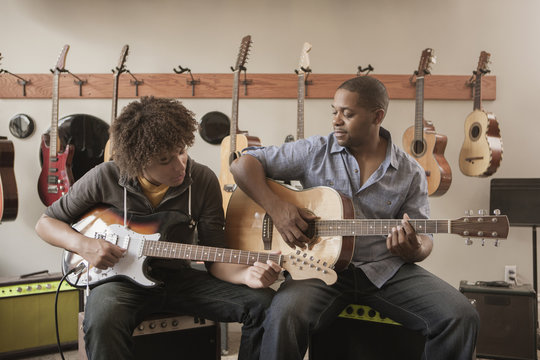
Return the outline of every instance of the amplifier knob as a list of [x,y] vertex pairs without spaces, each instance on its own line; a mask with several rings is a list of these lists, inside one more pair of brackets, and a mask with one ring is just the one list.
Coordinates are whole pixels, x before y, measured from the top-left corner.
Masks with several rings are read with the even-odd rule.
[[368,311],[368,316],[372,318],[374,318],[376,314],[375,310],[371,309]]
[[20,287],[17,287],[16,290],[16,291],[20,293],[24,290]]
[[144,329],[144,325],[142,324],[140,324],[138,328],[138,330],[143,331]]
[[161,323],[161,327],[164,328],[168,327],[167,326],[167,321],[162,321]]
[[151,329],[155,329],[156,325],[154,322],[152,322],[149,324],[149,328]]
[[51,289],[52,287],[52,285],[51,284],[47,284],[46,287],[47,289]]
[[179,323],[177,319],[174,319],[172,322],[172,326],[176,327],[176,325],[177,327]]
[[29,284],[26,288],[27,291],[31,291],[32,289],[32,288]]
[[36,287],[37,290],[41,290],[42,288],[42,287],[39,283]]
[[353,312],[353,308],[350,306],[349,305],[346,309],[347,314],[352,314]]

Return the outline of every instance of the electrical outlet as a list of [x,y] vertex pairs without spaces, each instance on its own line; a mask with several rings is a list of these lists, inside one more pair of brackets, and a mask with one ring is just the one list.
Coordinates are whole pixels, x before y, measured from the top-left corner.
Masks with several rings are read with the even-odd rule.
[[504,280],[505,282],[515,284],[517,279],[517,266],[515,265],[505,265],[505,273]]

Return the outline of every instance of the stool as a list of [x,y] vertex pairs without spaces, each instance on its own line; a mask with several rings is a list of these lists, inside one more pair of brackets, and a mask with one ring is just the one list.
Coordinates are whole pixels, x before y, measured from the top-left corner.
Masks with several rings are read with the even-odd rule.
[[310,340],[309,353],[309,360],[330,360],[334,359],[345,360],[361,359],[376,360],[398,359],[403,360],[417,360],[421,358],[424,349],[425,339],[419,332],[408,329],[391,319],[386,317],[370,307],[363,305],[352,304],[347,306],[330,326],[312,335]]
[[[162,360],[177,359],[180,354],[187,359],[194,358],[201,360],[217,360],[221,359],[220,328],[219,324],[209,320],[195,318],[191,316],[177,316],[169,314],[156,314],[142,321],[133,332],[135,343],[135,359],[158,359]],[[78,340],[79,348],[78,352],[80,360],[88,360],[85,349],[83,326],[84,312],[80,312],[78,318]]]

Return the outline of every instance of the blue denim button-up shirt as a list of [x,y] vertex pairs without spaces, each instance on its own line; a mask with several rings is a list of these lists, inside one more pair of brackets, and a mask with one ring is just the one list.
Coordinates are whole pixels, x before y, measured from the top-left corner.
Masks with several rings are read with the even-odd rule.
[[[401,219],[406,212],[412,219],[424,219],[429,217],[429,209],[427,185],[424,169],[411,157],[393,143],[389,132],[381,127],[380,135],[389,141],[385,158],[379,167],[364,184],[360,186],[360,169],[354,156],[344,147],[339,145],[332,133],[325,137],[315,136],[294,142],[286,143],[279,147],[275,146],[248,150],[247,154],[254,156],[261,162],[269,178],[281,180],[298,180],[304,188],[319,186],[330,186],[353,200],[355,217],[361,219]],[[356,236],[355,247],[352,263],[363,270],[366,276],[379,288],[395,274],[404,261],[386,250],[386,236]]]

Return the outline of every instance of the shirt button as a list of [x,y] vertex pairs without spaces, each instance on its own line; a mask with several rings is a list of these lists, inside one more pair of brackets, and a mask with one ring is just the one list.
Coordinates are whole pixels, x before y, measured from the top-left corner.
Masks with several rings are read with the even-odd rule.
[[393,203],[391,201],[387,201],[387,205],[391,205]]
[[357,169],[355,169],[354,172],[357,173],[360,171]]

